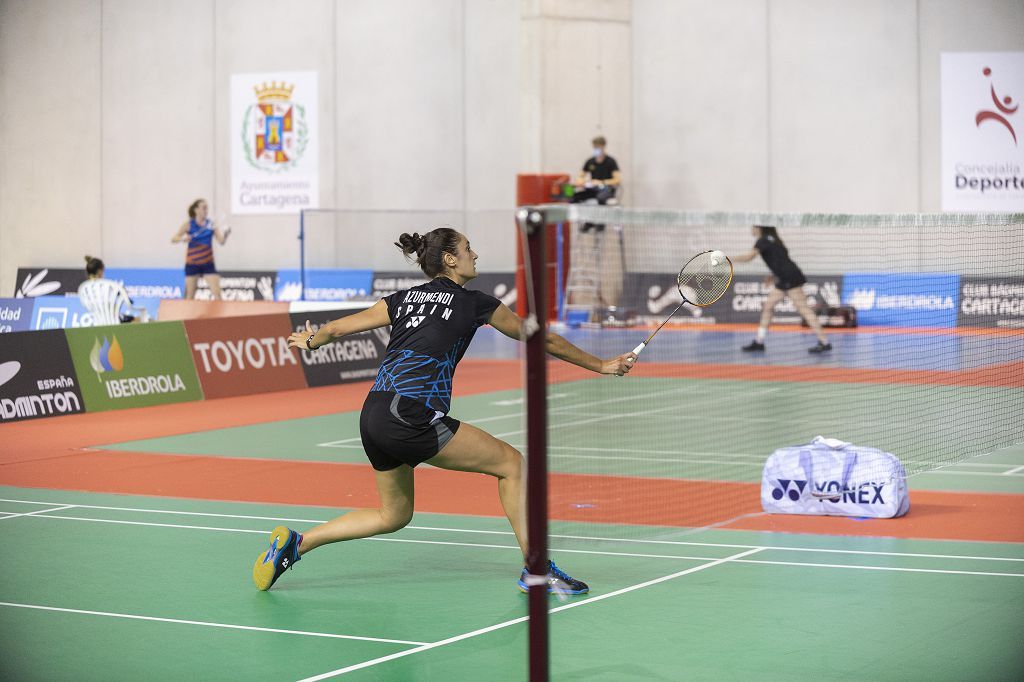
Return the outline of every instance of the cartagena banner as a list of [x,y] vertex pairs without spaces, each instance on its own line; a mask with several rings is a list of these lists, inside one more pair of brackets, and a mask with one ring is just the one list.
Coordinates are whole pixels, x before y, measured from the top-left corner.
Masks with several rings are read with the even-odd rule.
[[[222,300],[231,301],[247,301],[274,300],[274,284],[276,272],[272,271],[219,271]],[[200,277],[197,283],[196,300],[213,300],[213,294],[206,277]]]
[[88,412],[199,400],[203,396],[193,363],[192,355],[182,322],[153,323],[74,329],[65,330],[74,365]]
[[235,317],[189,320],[184,322],[195,366],[207,399],[306,387],[305,375],[300,364],[298,351],[288,348],[287,337],[292,332],[288,314],[245,317]]
[[375,301],[402,290],[406,290],[425,283],[429,280],[419,271],[412,272],[408,271],[374,271],[372,275],[372,290],[369,297]]
[[959,326],[1012,328],[1017,329],[1024,328],[1024,277],[989,277],[983,278],[962,276],[961,281],[959,320]]
[[[766,282],[764,277],[749,275],[735,275],[731,286],[722,299],[710,308],[719,322],[744,323],[759,323],[762,308],[765,300],[775,287],[772,281]],[[802,289],[812,309],[819,304],[830,306],[840,306],[843,279],[841,275],[809,275]],[[788,296],[774,307],[771,324],[800,324],[802,319],[792,300]]]
[[0,423],[77,413],[84,411],[82,395],[79,388],[64,331],[54,331],[13,333],[0,335]]
[[[375,379],[379,365],[383,358],[390,335],[390,327],[385,327],[344,337],[313,351],[300,351],[301,359],[307,383],[311,387]],[[309,320],[314,331],[329,321],[359,312],[351,309],[290,313],[292,329],[296,331],[305,331],[305,322]]]
[[1024,212],[1024,111],[1019,107],[1024,95],[1024,52],[973,52],[969,53],[941,53],[942,207],[944,211]]
[[301,210],[319,207],[318,110],[318,74],[314,71],[233,74],[230,81],[231,179],[232,212],[236,214],[298,214]]
[[960,276],[952,274],[928,273],[845,273],[843,281],[842,304],[856,307],[859,325],[868,325],[916,327],[952,327],[957,326]]

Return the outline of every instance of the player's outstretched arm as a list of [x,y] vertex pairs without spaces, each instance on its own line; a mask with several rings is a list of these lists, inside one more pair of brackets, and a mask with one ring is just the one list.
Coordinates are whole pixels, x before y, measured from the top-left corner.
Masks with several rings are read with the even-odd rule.
[[760,253],[757,248],[753,248],[744,254],[731,256],[730,259],[734,262],[749,262],[753,260],[760,255]]
[[188,235],[189,223],[186,222],[182,224],[174,235],[172,236],[171,241],[173,243],[177,243],[188,240]]
[[381,300],[369,308],[358,313],[334,320],[322,325],[315,333],[307,319],[305,330],[292,333],[288,339],[289,346],[304,349],[315,349],[328,343],[336,338],[385,326],[391,323],[386,303]]
[[[627,353],[605,360],[599,358],[584,351],[557,334],[549,332],[546,339],[546,351],[551,355],[570,363],[598,373],[623,375],[629,372],[636,358],[633,353]],[[523,320],[504,304],[500,304],[492,314],[489,323],[500,332],[511,338],[518,340],[524,340],[522,332]]]

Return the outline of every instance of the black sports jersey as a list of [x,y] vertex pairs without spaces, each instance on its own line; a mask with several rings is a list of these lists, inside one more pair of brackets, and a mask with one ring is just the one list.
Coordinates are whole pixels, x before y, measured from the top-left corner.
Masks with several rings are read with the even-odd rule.
[[385,297],[392,326],[391,337],[372,391],[390,391],[421,402],[431,409],[445,413],[449,412],[454,371],[478,328],[486,323],[501,301],[482,292],[466,289],[446,277],[438,277],[429,282]]
[[605,155],[603,160],[599,162],[593,157],[588,158],[583,165],[583,171],[590,174],[591,178],[599,181],[612,179],[614,171],[618,171],[619,167],[615,159],[607,155]]
[[806,280],[802,272],[789,256],[788,250],[783,243],[771,236],[762,236],[755,244],[764,261],[778,283],[782,283],[789,286],[779,287],[786,288],[802,285]]

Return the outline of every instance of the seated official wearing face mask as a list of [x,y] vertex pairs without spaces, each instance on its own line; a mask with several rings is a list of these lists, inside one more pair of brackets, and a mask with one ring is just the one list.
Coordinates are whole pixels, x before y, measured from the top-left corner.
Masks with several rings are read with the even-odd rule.
[[576,181],[576,190],[572,201],[579,203],[596,198],[598,204],[605,204],[616,195],[617,188],[621,182],[621,174],[616,160],[605,153],[606,141],[603,136],[597,136],[592,140],[593,150],[592,156],[587,158]]

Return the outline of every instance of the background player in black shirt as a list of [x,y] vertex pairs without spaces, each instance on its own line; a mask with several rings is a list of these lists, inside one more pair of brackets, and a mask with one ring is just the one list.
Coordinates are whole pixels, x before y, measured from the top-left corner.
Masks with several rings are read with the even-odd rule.
[[771,320],[774,307],[787,296],[791,299],[800,314],[817,336],[818,344],[809,349],[809,353],[820,353],[831,350],[832,347],[824,333],[817,317],[811,309],[802,288],[807,281],[802,272],[789,256],[787,249],[773,226],[752,226],[752,233],[757,239],[753,248],[745,254],[732,257],[733,262],[748,262],[760,255],[770,270],[774,279],[774,287],[764,302],[756,340],[743,347],[743,351],[765,351],[764,342]]
[[585,160],[580,173],[576,181],[576,191],[573,197],[573,202],[580,203],[589,199],[597,199],[599,204],[604,204],[616,195],[617,189],[621,183],[621,172],[615,159],[605,153],[606,141],[603,136],[598,136],[592,139],[593,154]]
[[[509,444],[470,424],[448,417],[455,368],[480,325],[489,324],[513,339],[522,340],[523,321],[500,301],[484,293],[463,288],[464,284],[476,276],[476,256],[465,236],[450,228],[438,228],[424,235],[404,233],[396,245],[416,262],[432,281],[388,296],[364,311],[327,323],[314,333],[307,322],[306,331],[290,335],[290,346],[314,350],[338,337],[389,325],[393,332],[376,380],[361,411],[360,431],[364,449],[375,470],[381,507],[355,510],[300,534],[281,525],[271,533],[270,548],[259,556],[252,572],[258,589],[265,590],[308,551],[325,544],[398,531],[411,521],[414,509],[414,467],[423,462],[445,469],[487,474],[498,479],[498,495],[525,558],[528,549],[521,509],[524,467],[521,454]],[[630,352],[604,361],[576,347],[557,334],[547,334],[547,350],[551,355],[598,373],[624,375],[637,357]],[[548,590],[565,594],[583,594],[590,588],[583,582],[574,579],[549,562]],[[517,585],[526,592],[525,567]]]

